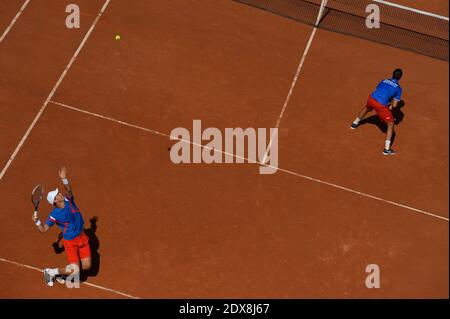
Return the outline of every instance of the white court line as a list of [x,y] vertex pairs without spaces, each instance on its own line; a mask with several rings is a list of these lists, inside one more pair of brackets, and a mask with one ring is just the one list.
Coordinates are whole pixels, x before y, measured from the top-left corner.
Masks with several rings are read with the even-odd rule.
[[94,113],[77,108],[69,105],[54,101],[51,100],[50,103],[60,106],[83,113],[93,116],[112,121],[122,125],[134,128],[148,132],[166,137],[170,137],[170,135],[146,128],[136,125],[131,124],[105,116]]
[[[299,77],[308,53],[310,49],[313,40],[317,31],[318,26],[324,10],[327,0],[322,0],[322,2],[316,21],[315,25],[305,48],[294,77],[292,82],[288,93],[283,105],[279,116],[276,123],[275,128],[276,128],[270,138],[267,150],[270,150],[273,142],[274,138],[278,133],[279,126],[284,114],[290,100],[292,94],[297,82]],[[262,160],[263,163],[266,163],[267,158],[268,154],[268,151],[266,151]]]
[[78,48],[74,54],[55,85],[29,127],[14,151],[12,155],[1,172],[0,175],[0,181],[1,181],[6,172],[29,135],[44,111],[48,103],[51,99],[60,85],[65,76],[77,57],[86,42],[100,18],[111,0],[106,0],[101,10],[83,39]]
[[445,16],[439,15],[424,11],[409,7],[394,3],[382,0],[373,0],[371,1],[375,2],[398,8],[409,11],[413,12],[432,17],[444,20],[449,21],[449,18]]
[[[122,292],[120,291],[105,287],[87,282],[82,282],[82,284],[106,291],[114,293],[128,298],[135,299],[141,299],[140,297],[136,297]],[[29,269],[44,273],[42,272],[45,270],[32,266],[31,266],[13,261],[6,259],[0,257],[0,261],[18,266],[20,267]]]
[[1,43],[14,25],[22,13],[25,9],[28,4],[31,0],[26,0],[24,4],[22,6],[19,11],[13,19],[9,25],[0,38],[0,43]]
[[[342,186],[298,173],[288,170],[276,167],[260,162],[256,161],[257,164],[275,169],[298,177],[312,181],[335,188],[355,194],[391,205],[399,207],[418,213],[446,221],[448,222],[449,218],[433,213],[422,210],[409,206],[388,200],[372,195],[358,191]],[[123,125],[166,137],[171,138],[170,135],[146,128],[136,125],[131,124],[109,117],[81,109],[62,103],[54,101],[50,101],[51,104],[57,105],[65,108],[114,122]],[[213,150],[213,148],[193,142],[189,140],[185,140],[172,137],[174,139],[206,149]],[[241,156],[220,150],[214,150],[225,155],[241,159],[248,162],[250,159]]]

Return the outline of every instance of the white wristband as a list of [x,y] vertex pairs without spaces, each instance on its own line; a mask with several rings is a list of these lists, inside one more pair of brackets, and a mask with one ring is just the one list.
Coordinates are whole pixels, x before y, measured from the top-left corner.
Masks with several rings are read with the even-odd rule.
[[67,178],[63,178],[65,179],[62,179],[62,181],[64,185],[68,185],[69,183],[69,182]]
[[38,220],[35,222],[36,226],[40,226],[41,225],[41,221],[39,220]]

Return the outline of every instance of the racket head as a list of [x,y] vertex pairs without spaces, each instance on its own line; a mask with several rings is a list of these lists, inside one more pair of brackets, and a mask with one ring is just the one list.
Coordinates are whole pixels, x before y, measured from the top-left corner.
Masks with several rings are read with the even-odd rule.
[[32,191],[31,198],[31,200],[34,206],[37,208],[37,205],[38,207],[40,201],[42,200],[44,192],[44,189],[42,184],[37,184]]

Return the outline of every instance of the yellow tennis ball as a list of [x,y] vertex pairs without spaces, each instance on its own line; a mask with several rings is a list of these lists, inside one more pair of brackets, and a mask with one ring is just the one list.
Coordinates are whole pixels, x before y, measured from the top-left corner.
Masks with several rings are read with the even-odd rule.
[[120,35],[116,35],[115,38],[116,40],[120,40],[121,36],[120,38]]

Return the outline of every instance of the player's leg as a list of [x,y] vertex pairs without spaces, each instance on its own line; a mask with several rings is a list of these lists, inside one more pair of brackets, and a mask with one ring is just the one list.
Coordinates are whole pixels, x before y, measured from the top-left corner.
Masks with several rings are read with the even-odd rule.
[[90,270],[92,266],[92,262],[91,257],[84,257],[86,258],[82,258],[81,261],[82,270],[85,271]]
[[363,107],[358,115],[357,119],[358,118],[360,120],[364,119],[368,112],[371,111],[371,108],[369,108],[366,106],[367,107]]
[[390,109],[386,107],[383,107],[376,110],[381,120],[386,123],[387,127],[385,145],[383,152],[383,155],[394,155],[395,151],[391,148],[391,144],[394,128],[394,118],[392,113]]
[[67,276],[72,274],[77,270],[75,269],[79,268],[78,263],[70,263],[64,268],[59,268],[58,271],[58,275],[65,276]]
[[89,243],[89,238],[84,232],[79,236],[78,241],[79,245],[78,247],[78,251],[81,261],[82,270],[86,271],[90,269],[92,265],[91,255],[91,251]]
[[71,275],[76,275],[75,271],[79,270],[78,242],[75,238],[72,240],[64,240],[64,249],[67,257],[68,265],[64,268],[48,268],[44,270],[44,277],[45,283],[49,286],[53,286],[54,281],[56,280],[60,283],[64,283],[62,279],[61,281],[59,277],[63,277]]
[[350,127],[352,129],[356,129],[362,119],[364,119],[368,112],[372,111],[374,109],[368,105],[367,105],[363,107],[358,114],[358,115],[354,121],[352,123]]
[[78,250],[81,261],[81,266],[82,270],[81,276],[82,274],[81,281],[85,281],[89,275],[89,270],[91,269],[92,265],[91,251],[89,243],[89,239],[87,235],[83,233],[83,234],[80,238],[80,243],[79,250]]
[[395,153],[395,151],[390,147],[391,145],[392,137],[394,129],[394,121],[387,123],[387,129],[386,136],[385,147],[383,153],[385,155],[394,155]]
[[65,283],[65,277],[66,277],[72,274],[77,270],[75,269],[79,269],[78,262],[74,263],[70,263],[69,265],[64,268],[46,268],[44,271],[44,277],[45,283],[49,286],[53,286],[55,279],[58,283],[63,284]]

